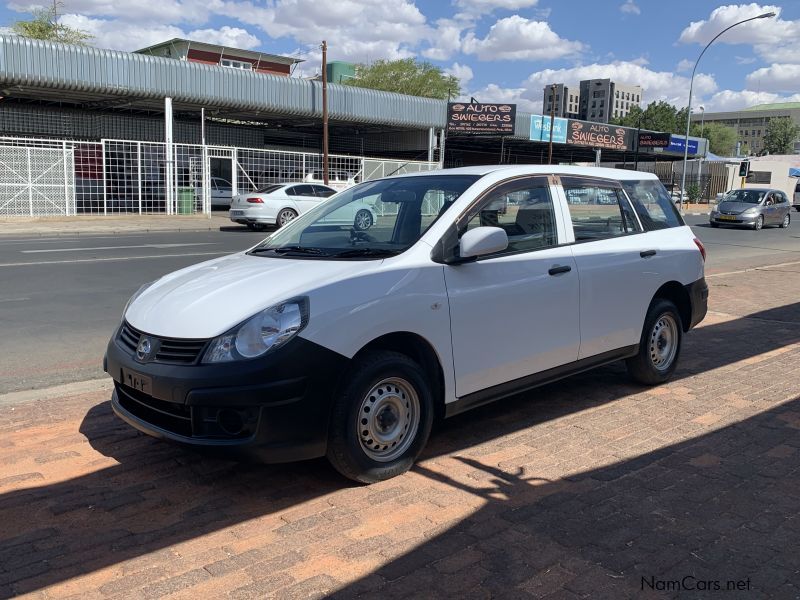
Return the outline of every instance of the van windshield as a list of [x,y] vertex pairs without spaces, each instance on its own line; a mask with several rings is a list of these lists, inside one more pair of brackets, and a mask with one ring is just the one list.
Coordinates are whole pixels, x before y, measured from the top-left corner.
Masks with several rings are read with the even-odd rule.
[[365,182],[333,196],[278,230],[249,252],[253,255],[277,257],[331,259],[342,258],[382,258],[399,254],[414,245],[425,232],[479,177],[474,175],[418,175]]

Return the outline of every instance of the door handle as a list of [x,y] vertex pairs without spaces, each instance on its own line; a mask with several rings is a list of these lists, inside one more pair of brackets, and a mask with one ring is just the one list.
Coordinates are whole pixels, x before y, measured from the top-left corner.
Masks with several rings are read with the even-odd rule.
[[549,275],[553,276],[556,275],[569,272],[571,271],[571,266],[566,265],[564,266],[554,266],[548,270]]
[[648,250],[646,251],[641,251],[640,253],[640,257],[644,258],[648,258],[656,255],[658,251],[654,250]]

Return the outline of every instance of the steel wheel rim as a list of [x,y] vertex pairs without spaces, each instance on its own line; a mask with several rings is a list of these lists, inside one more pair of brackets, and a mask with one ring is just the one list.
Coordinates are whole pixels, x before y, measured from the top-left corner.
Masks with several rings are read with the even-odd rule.
[[363,210],[356,213],[356,228],[363,230],[369,228],[371,225],[371,216],[369,212]]
[[405,379],[394,377],[384,379],[373,386],[361,402],[356,418],[356,424],[360,445],[366,456],[378,462],[390,462],[403,454],[414,441],[420,420],[420,405],[418,396],[413,386]]
[[284,225],[295,218],[295,213],[289,209],[281,211],[279,217],[279,221],[280,225]]
[[649,354],[653,365],[657,370],[662,371],[669,369],[673,362],[677,352],[679,336],[677,323],[674,317],[668,313],[664,313],[656,321],[651,331],[648,346]]

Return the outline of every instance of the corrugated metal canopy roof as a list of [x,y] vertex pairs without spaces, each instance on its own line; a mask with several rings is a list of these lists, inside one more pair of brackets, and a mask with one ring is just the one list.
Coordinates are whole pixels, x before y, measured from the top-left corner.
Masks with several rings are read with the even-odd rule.
[[[250,72],[139,54],[29,39],[11,35],[1,35],[0,40],[0,87],[4,95],[34,97],[57,96],[66,101],[75,98],[82,100],[115,97],[137,101],[158,101],[171,96],[176,105],[223,108],[257,114],[270,113],[288,116],[321,117],[321,83],[316,81]],[[444,127],[446,119],[446,102],[438,100],[333,84],[329,84],[329,115],[332,120],[418,128]]]

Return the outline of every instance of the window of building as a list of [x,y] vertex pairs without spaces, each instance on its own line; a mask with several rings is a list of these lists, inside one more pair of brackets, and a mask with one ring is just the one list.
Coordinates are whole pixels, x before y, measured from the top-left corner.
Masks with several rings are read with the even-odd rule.
[[597,101],[592,101],[591,106],[592,108],[596,108],[597,103],[595,102]]
[[250,62],[239,61],[230,59],[222,59],[219,64],[224,67],[239,69],[244,70],[252,70],[253,66]]
[[595,117],[595,113],[593,110],[590,115],[591,118],[594,118]]

